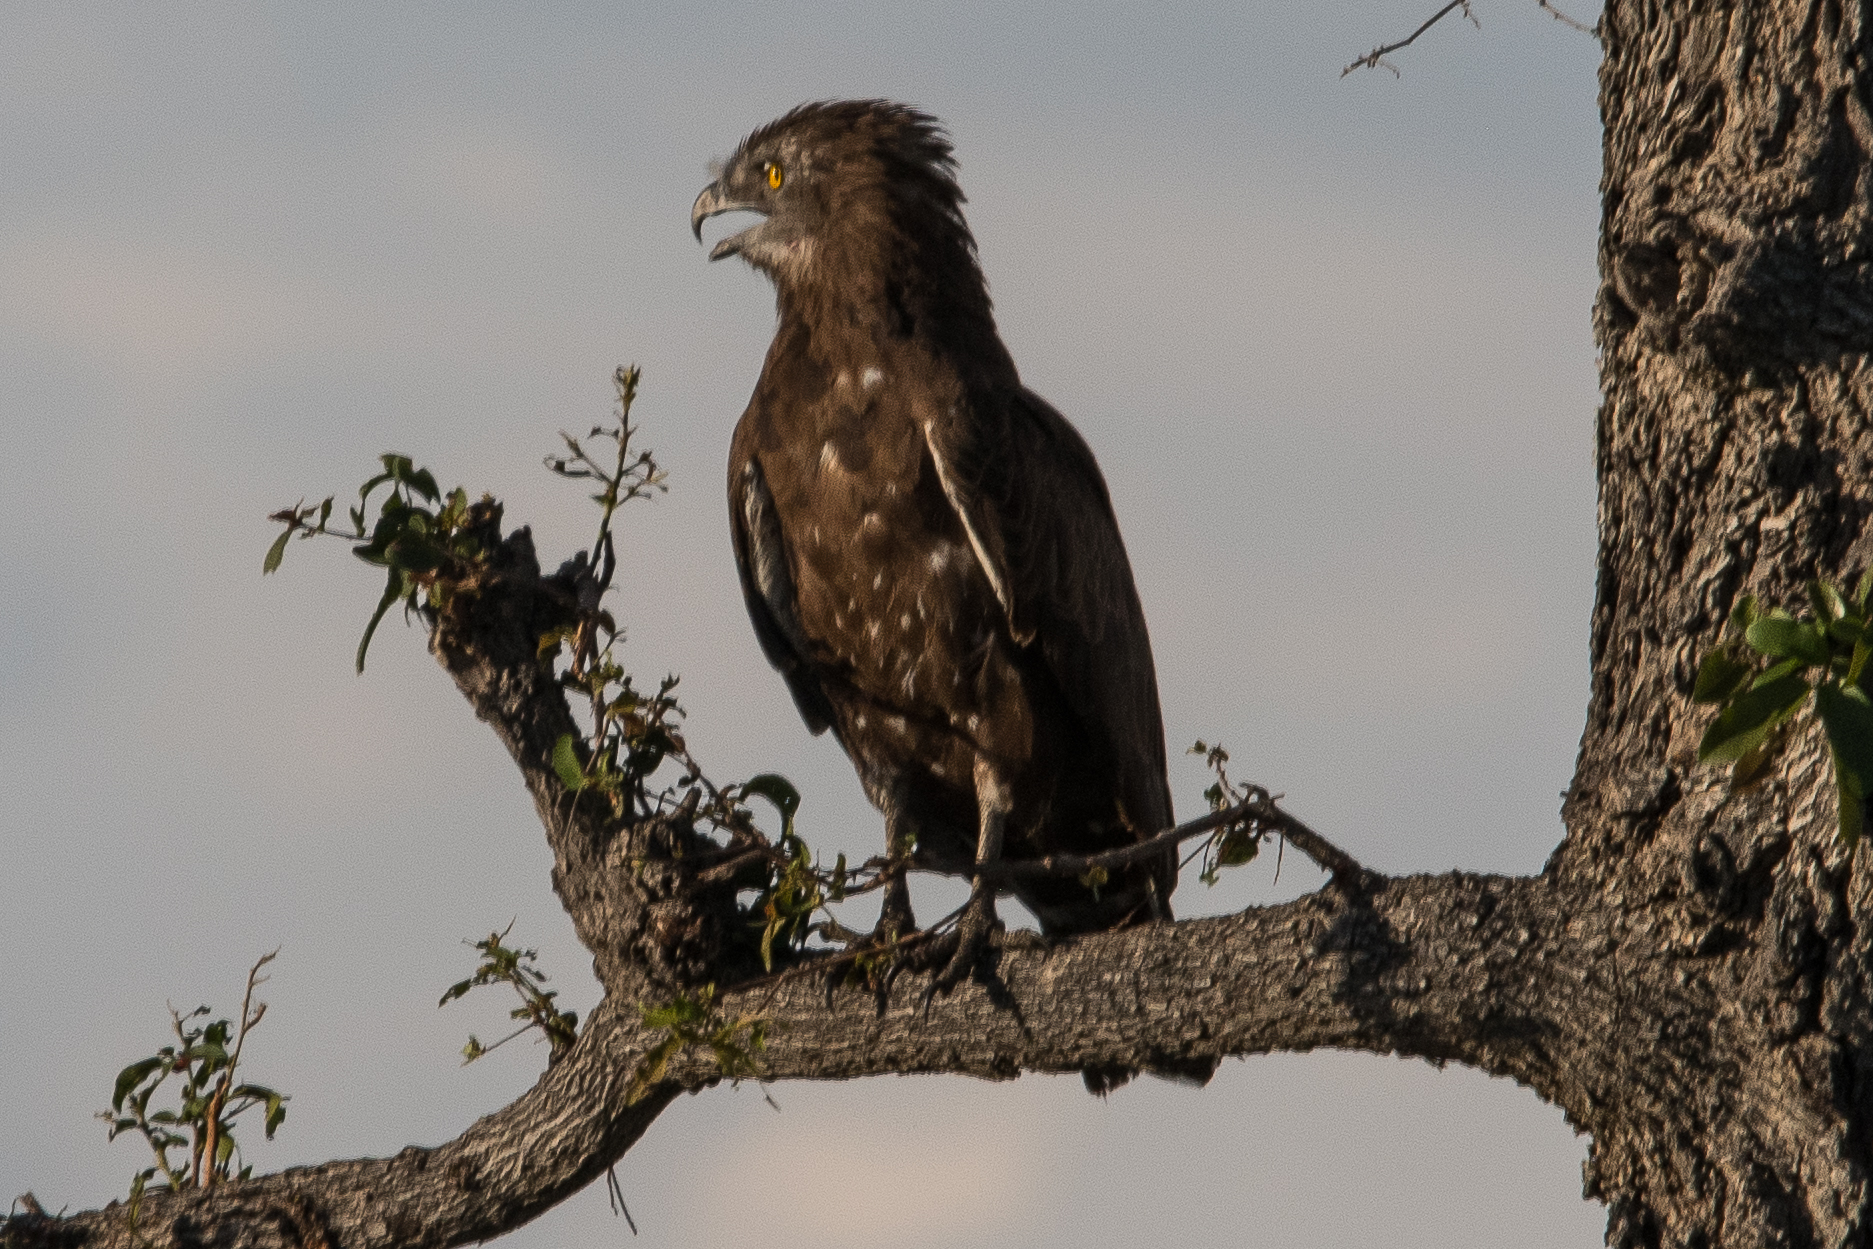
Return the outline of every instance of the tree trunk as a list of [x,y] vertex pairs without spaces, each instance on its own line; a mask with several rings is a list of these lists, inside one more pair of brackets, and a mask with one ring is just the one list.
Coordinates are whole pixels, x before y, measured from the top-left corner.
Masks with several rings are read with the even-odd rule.
[[1587,1192],[1607,1203],[1612,1246],[1800,1246],[1873,1244],[1866,1174],[1873,1109],[1867,870],[1836,841],[1832,773],[1818,729],[1798,728],[1765,782],[1741,794],[1694,756],[1708,714],[1689,702],[1695,668],[1743,593],[1794,606],[1810,577],[1849,578],[1873,563],[1868,481],[1873,275],[1866,237],[1873,158],[1864,8],[1783,0],[1716,6],[1613,0],[1602,19],[1605,203],[1596,320],[1605,394],[1599,422],[1600,578],[1592,622],[1592,698],[1561,845],[1539,878],[1383,877],[1346,869],[1310,898],[1237,916],[1088,936],[1047,950],[1010,942],[990,977],[922,1010],[922,978],[907,975],[881,999],[805,977],[765,982],[740,946],[732,891],[706,877],[712,848],[679,822],[617,823],[564,789],[551,765],[552,743],[574,726],[535,642],[575,597],[564,577],[541,578],[525,530],[451,594],[431,647],[520,765],[555,853],[555,884],[609,994],[574,1046],[527,1095],[448,1144],[145,1200],[134,1229],[119,1205],[62,1219],[27,1214],[7,1221],[0,1239],[15,1245],[448,1246],[499,1235],[592,1180],[677,1096],[723,1078],[707,1054],[684,1050],[633,1104],[630,1079],[661,1036],[627,1004],[713,982],[723,1015],[772,1023],[763,1072],[776,1079],[919,1071],[1005,1076],[1024,1070],[1199,1069],[1218,1056],[1327,1045],[1464,1062],[1526,1082],[1592,1136]]
[[1569,835],[1547,870],[1618,916],[1602,974],[1621,987],[1610,1082],[1561,1101],[1593,1138],[1587,1189],[1610,1205],[1609,1245],[1829,1245],[1867,1242],[1868,1044],[1866,873],[1835,841],[1832,770],[1818,729],[1799,730],[1766,784],[1732,795],[1720,771],[1696,766],[1695,747],[1708,716],[1688,702],[1696,664],[1743,593],[1794,607],[1808,578],[1852,576],[1868,565],[1868,362],[1873,296],[1867,237],[1873,122],[1868,116],[1867,8],[1796,0],[1710,5],[1614,0],[1602,21],[1601,107],[1605,126],[1601,286],[1594,314],[1605,395],[1598,428],[1600,575],[1592,629],[1592,698],[1576,776],[1565,807]]

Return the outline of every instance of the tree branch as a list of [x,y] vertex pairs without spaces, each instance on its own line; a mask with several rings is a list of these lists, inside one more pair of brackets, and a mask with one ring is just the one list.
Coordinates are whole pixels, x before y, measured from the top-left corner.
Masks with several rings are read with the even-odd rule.
[[[840,1079],[887,1073],[954,1073],[989,1078],[1096,1068],[1189,1065],[1195,1060],[1329,1046],[1465,1062],[1528,1082],[1552,1098],[1558,1091],[1554,1054],[1604,1051],[1616,1041],[1597,1030],[1562,1035],[1553,1020],[1594,1017],[1580,1002],[1614,992],[1607,963],[1590,955],[1603,934],[1581,920],[1592,912],[1544,879],[1451,875],[1378,881],[1368,896],[1320,894],[1231,916],[1089,935],[1051,948],[1002,948],[991,978],[966,983],[924,1011],[925,976],[904,975],[883,1000],[858,988],[832,993],[810,978],[766,983],[721,995],[719,1013],[765,1020],[769,1039],[759,1057],[762,1079]],[[640,1010],[612,994],[593,1012],[577,1045],[517,1101],[434,1150],[412,1147],[391,1158],[334,1162],[195,1193],[146,1196],[133,1243],[140,1249],[207,1243],[234,1248],[444,1249],[510,1231],[596,1178],[634,1144],[678,1094],[719,1083],[723,1075],[706,1047],[681,1052],[635,1106],[627,1092],[646,1052],[666,1035],[644,1027]],[[63,1220],[15,1221],[21,1245],[132,1246],[124,1210],[116,1205]]]
[[1480,29],[1480,25],[1471,11],[1469,0],[1452,0],[1435,13],[1408,36],[1400,41],[1378,47],[1347,65],[1342,71],[1342,78],[1363,67],[1385,67],[1398,76],[1397,69],[1384,61],[1385,56],[1410,45],[1433,26],[1454,10],[1461,9],[1466,17]]
[[[1614,996],[1605,913],[1553,880],[1449,875],[1390,879],[1372,873],[1256,790],[1247,801],[1128,848],[1083,858],[1083,866],[1129,863],[1231,821],[1251,821],[1288,839],[1333,874],[1338,888],[1238,915],[1093,934],[1049,947],[1032,935],[1001,940],[979,976],[926,1007],[929,974],[905,973],[881,990],[827,988],[844,966],[834,955],[765,978],[732,939],[747,927],[728,885],[698,885],[723,849],[665,815],[629,821],[565,788],[550,762],[556,741],[576,731],[561,688],[538,655],[537,638],[563,620],[572,596],[562,576],[540,577],[526,530],[503,539],[487,565],[450,591],[430,643],[475,710],[508,746],[532,793],[555,858],[554,882],[607,992],[575,1045],[523,1097],[436,1149],[409,1148],[392,1158],[342,1161],[199,1191],[145,1195],[134,1228],[121,1205],[60,1220],[18,1215],[4,1226],[8,1246],[176,1248],[211,1243],[231,1249],[443,1249],[509,1232],[605,1172],[677,1095],[725,1078],[709,1045],[689,1045],[656,1071],[645,1060],[673,1034],[645,1026],[643,1008],[712,986],[715,1018],[763,1024],[765,1047],[750,1054],[761,1079],[832,1079],[912,1071],[1009,1078],[1023,1071],[1209,1070],[1220,1057],[1326,1045],[1460,1061],[1523,1080],[1566,1106],[1611,1086],[1621,1030],[1563,1023],[1609,1017],[1580,1003]],[[1070,856],[1055,856],[1038,870],[1071,870]]]
[[994,881],[1025,879],[1052,876],[1080,876],[1095,868],[1113,869],[1151,860],[1187,840],[1235,824],[1247,824],[1286,838],[1343,886],[1356,887],[1371,875],[1353,858],[1284,810],[1264,791],[1257,789],[1248,799],[1233,806],[1192,820],[1132,845],[1089,855],[1057,854],[1028,859],[1005,860],[994,865],[971,865],[968,873]]

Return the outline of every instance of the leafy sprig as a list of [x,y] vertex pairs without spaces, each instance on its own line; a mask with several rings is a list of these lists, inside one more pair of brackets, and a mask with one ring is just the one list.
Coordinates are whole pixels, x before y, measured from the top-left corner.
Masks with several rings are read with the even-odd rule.
[[1763,609],[1752,595],[1742,599],[1731,613],[1724,641],[1706,656],[1698,670],[1692,695],[1694,702],[1720,708],[1699,743],[1699,762],[1730,765],[1733,789],[1744,790],[1761,780],[1788,739],[1790,725],[1812,697],[1826,736],[1834,766],[1842,843],[1854,848],[1864,828],[1866,796],[1873,792],[1873,703],[1868,660],[1873,654],[1873,618],[1869,612],[1869,596],[1873,591],[1873,570],[1866,572],[1850,598],[1826,580],[1811,581],[1807,588],[1812,613],[1797,615],[1780,608]]
[[708,1048],[722,1075],[737,1084],[743,1078],[760,1078],[758,1054],[764,1049],[769,1025],[766,1020],[744,1015],[730,1020],[714,1008],[715,985],[706,985],[693,999],[679,993],[671,1002],[641,1008],[646,1028],[667,1030],[667,1035],[644,1054],[627,1090],[627,1104],[639,1103],[664,1076],[671,1060],[694,1045]]
[[[387,570],[386,587],[366,626],[356,652],[355,667],[361,674],[374,632],[391,607],[401,600],[407,612],[442,608],[448,585],[464,564],[479,560],[486,554],[480,535],[489,521],[498,527],[501,507],[488,494],[472,505],[461,486],[443,496],[432,474],[401,453],[386,453],[379,458],[384,470],[363,483],[359,503],[347,511],[354,531],[346,533],[329,528],[335,497],[329,496],[316,505],[297,504],[268,517],[284,527],[269,549],[263,564],[263,575],[279,569],[290,539],[332,536],[356,542],[352,552],[364,562]],[[374,491],[389,486],[370,531],[366,531],[367,510]]]
[[482,957],[473,975],[450,986],[440,998],[438,1007],[459,999],[477,987],[499,984],[509,984],[520,997],[520,1004],[509,1011],[510,1020],[523,1021],[522,1026],[491,1044],[484,1045],[472,1032],[462,1050],[464,1066],[517,1037],[537,1028],[550,1046],[555,1059],[577,1041],[578,1014],[555,1006],[557,991],[545,988],[549,978],[537,963],[537,950],[506,947],[505,941],[512,926],[471,944]]
[[[1219,827],[1203,841],[1191,857],[1201,856],[1202,863],[1199,878],[1206,886],[1215,886],[1223,869],[1249,864],[1257,857],[1265,829],[1250,818]],[[1239,785],[1231,780],[1226,769],[1230,756],[1221,743],[1210,744],[1198,739],[1186,753],[1203,757],[1216,779],[1203,793],[1212,813],[1240,807],[1261,791],[1258,787]]]
[[[259,973],[277,956],[277,951],[261,957],[250,970],[238,1023],[224,1018],[195,1025],[212,1012],[206,1005],[184,1014],[170,1009],[175,1042],[122,1069],[115,1080],[110,1109],[97,1115],[107,1123],[109,1140],[134,1130],[142,1135],[154,1155],[154,1164],[134,1176],[129,1201],[131,1219],[147,1186],[159,1173],[171,1191],[209,1186],[232,1177],[245,1178],[252,1172],[236,1141],[232,1125],[245,1111],[260,1108],[265,1137],[271,1140],[285,1117],[287,1096],[267,1086],[236,1081],[246,1039],[266,1014],[266,1003],[253,1001],[254,990],[267,979]],[[152,1099],[172,1077],[179,1077],[177,1106],[151,1110]],[[186,1159],[172,1159],[170,1151],[186,1151]]]

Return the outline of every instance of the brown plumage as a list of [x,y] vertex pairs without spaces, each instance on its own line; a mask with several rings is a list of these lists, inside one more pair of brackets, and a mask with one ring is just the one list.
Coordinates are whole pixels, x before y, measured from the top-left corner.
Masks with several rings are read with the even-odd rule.
[[[860,101],[805,104],[748,136],[692,208],[692,226],[719,212],[750,209],[765,219],[715,245],[711,260],[737,254],[770,276],[777,290],[778,326],[753,396],[734,434],[729,463],[730,520],[748,608],[765,655],[783,675],[809,728],[833,730],[884,817],[894,854],[914,846],[945,869],[968,875],[979,862],[1118,847],[1172,825],[1160,707],[1146,626],[1106,487],[1089,448],[1063,416],[1023,386],[995,326],[946,137],[933,118],[897,103]],[[1176,862],[1172,855],[1119,872],[1097,892],[1073,879],[1026,880],[1014,889],[1049,934],[1077,933],[1168,916]],[[944,984],[968,969],[993,922],[993,891],[978,880]],[[880,926],[909,925],[908,895],[894,890]]]

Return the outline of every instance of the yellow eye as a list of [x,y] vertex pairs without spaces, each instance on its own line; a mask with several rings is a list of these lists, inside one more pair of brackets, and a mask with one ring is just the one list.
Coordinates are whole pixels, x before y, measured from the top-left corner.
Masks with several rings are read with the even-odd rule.
[[770,162],[766,166],[767,182],[771,189],[779,189],[782,185],[784,176],[780,164]]

